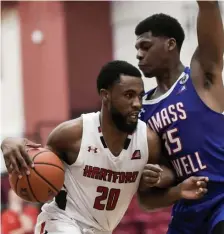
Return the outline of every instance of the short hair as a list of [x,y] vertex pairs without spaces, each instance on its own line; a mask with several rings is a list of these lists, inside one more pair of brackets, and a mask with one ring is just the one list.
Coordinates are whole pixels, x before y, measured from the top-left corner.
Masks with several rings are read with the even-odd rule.
[[99,94],[100,92],[100,90],[103,89],[108,89],[114,85],[116,83],[120,81],[120,76],[123,75],[132,76],[136,77],[141,78],[142,76],[140,72],[136,67],[125,61],[119,60],[116,60],[109,62],[102,67],[99,74],[97,78],[97,89]]
[[136,26],[135,31],[136,36],[139,36],[144,33],[151,31],[152,35],[156,37],[163,36],[163,37],[174,38],[176,41],[178,50],[180,51],[185,37],[184,31],[181,25],[178,21],[178,20],[168,15],[161,13],[159,14],[155,14],[147,18],[142,21]]

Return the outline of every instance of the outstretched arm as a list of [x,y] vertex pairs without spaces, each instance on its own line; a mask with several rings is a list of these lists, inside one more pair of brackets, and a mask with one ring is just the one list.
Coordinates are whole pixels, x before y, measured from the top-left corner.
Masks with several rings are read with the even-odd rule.
[[177,186],[166,189],[162,189],[154,187],[153,188],[149,188],[144,191],[139,191],[138,194],[139,202],[142,208],[147,210],[151,210],[164,207],[167,207],[173,204],[177,201],[181,199],[198,199],[202,197],[207,192],[206,185],[207,187],[208,178],[206,177],[190,177],[178,185]]
[[201,64],[205,71],[210,71],[218,69],[218,70],[222,70],[223,66],[224,41],[224,32],[221,14],[218,1],[198,1],[199,10],[197,24],[198,43],[199,53]]
[[[222,80],[221,71],[222,73],[223,65],[224,43],[224,32],[221,14],[219,6],[218,1],[197,1],[199,8],[198,16],[197,21],[197,26],[198,46],[196,50],[192,59],[192,66],[193,70],[192,78],[196,78],[194,79],[196,86],[202,87],[201,85],[209,84],[213,84]],[[201,70],[202,75],[198,75],[199,72],[198,69]],[[195,69],[197,70],[195,73]]]

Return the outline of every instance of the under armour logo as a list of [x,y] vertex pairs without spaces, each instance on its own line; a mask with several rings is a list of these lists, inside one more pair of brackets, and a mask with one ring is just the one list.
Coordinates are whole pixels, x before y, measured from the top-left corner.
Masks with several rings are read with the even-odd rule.
[[98,153],[98,148],[89,146],[88,148],[88,152],[93,151],[94,153]]

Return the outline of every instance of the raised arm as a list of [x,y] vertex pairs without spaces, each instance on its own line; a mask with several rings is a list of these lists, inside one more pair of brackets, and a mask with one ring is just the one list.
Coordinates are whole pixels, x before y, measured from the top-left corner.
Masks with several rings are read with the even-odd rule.
[[198,1],[199,10],[197,24],[198,44],[200,61],[205,71],[216,70],[222,70],[223,66],[224,41],[224,32],[221,14],[219,6],[218,1]]
[[223,59],[224,49],[224,32],[222,20],[219,5],[217,1],[197,1],[199,8],[198,16],[197,21],[197,28],[198,46],[196,50],[192,59],[192,69],[193,67],[192,76],[194,79],[196,86],[206,85],[213,84],[222,80]]

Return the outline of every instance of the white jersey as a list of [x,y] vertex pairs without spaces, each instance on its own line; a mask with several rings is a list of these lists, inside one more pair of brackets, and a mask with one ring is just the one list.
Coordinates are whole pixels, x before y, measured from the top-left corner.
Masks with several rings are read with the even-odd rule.
[[72,165],[65,164],[65,179],[64,188],[52,202],[44,205],[42,209],[44,212],[65,215],[84,224],[95,228],[102,231],[112,231],[118,224],[122,218],[139,186],[139,181],[144,167],[148,159],[147,128],[145,123],[140,120],[139,121],[135,132],[127,137],[125,145],[119,156],[115,157],[106,146],[100,127],[99,116],[99,112],[82,115],[83,121],[83,131],[80,151],[76,162]]

